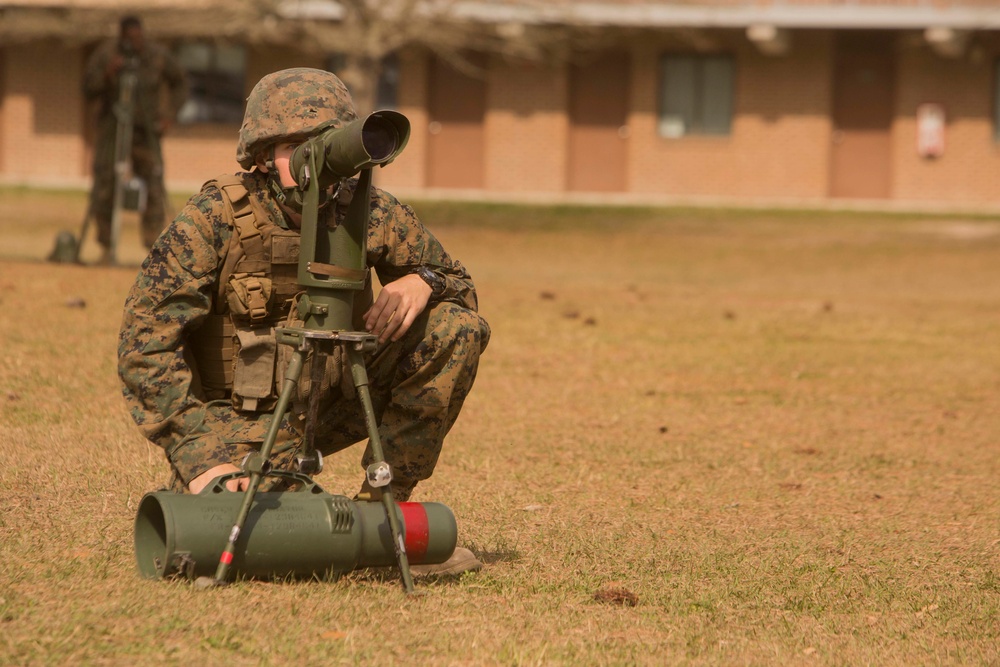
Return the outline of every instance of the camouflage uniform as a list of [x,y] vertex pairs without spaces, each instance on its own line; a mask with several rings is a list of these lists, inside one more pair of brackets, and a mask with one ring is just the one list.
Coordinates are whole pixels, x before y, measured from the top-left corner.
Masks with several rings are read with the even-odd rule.
[[[245,455],[262,445],[271,412],[250,410],[236,402],[231,387],[221,393],[201,380],[199,338],[216,314],[231,312],[221,281],[234,243],[242,243],[241,234],[234,235],[232,209],[215,181],[210,181],[186,206],[154,244],[127,299],[119,342],[119,371],[127,404],[142,433],[165,451],[174,473],[173,489],[179,490],[200,474],[223,462],[239,465]],[[384,285],[426,266],[443,279],[443,288],[435,291],[428,306],[399,341],[382,344],[366,357],[371,393],[386,458],[395,473],[394,495],[405,500],[416,483],[431,476],[444,440],[475,380],[480,353],[489,341],[489,326],[479,315],[475,287],[462,264],[452,259],[433,235],[419,222],[412,209],[378,188],[372,188],[366,261]],[[368,436],[360,401],[334,376],[323,394],[314,444],[326,456]],[[258,207],[256,217],[290,230],[268,176],[256,170],[239,174],[240,183]],[[288,468],[303,434],[301,402],[283,422],[272,461],[278,468]],[[320,210],[320,226],[342,224],[357,181],[349,178],[336,201]],[[288,316],[292,303],[271,303],[270,323]],[[357,295],[355,313],[363,313],[373,300],[370,288]],[[238,158],[246,167],[252,152],[242,141]],[[370,449],[363,458],[363,467],[371,461]],[[278,359],[275,382],[283,369]],[[252,93],[247,116],[254,110]]]
[[[160,86],[166,84],[169,89],[169,116],[174,119],[188,97],[188,87],[185,72],[171,54],[161,45],[147,41],[138,55],[138,74],[133,115],[132,168],[134,174],[143,179],[147,187],[147,200],[141,223],[143,243],[150,248],[164,226],[166,201],[160,143]],[[96,222],[99,243],[107,249],[111,242],[111,222],[115,182],[114,173],[116,128],[117,124],[114,108],[119,99],[118,76],[109,77],[107,70],[110,61],[117,55],[123,54],[122,41],[116,38],[102,43],[86,63],[83,86],[85,97],[97,105],[97,134],[94,148],[93,181],[90,206]]]

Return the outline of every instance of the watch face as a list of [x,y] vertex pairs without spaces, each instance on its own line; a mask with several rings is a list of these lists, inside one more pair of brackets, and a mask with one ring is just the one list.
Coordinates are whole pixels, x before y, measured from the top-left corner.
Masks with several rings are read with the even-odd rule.
[[426,267],[421,267],[418,271],[418,273],[423,280],[432,288],[432,294],[438,294],[444,289],[444,281],[436,272]]

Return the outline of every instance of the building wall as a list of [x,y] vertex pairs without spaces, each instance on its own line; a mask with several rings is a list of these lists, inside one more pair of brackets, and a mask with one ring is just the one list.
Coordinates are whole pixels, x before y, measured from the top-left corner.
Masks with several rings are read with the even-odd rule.
[[[202,183],[220,174],[238,172],[241,168],[235,160],[240,128],[238,124],[202,123],[188,126],[175,125],[162,142],[165,176],[169,190],[195,193]],[[245,94],[248,95],[256,83],[266,74],[276,70],[291,67],[322,67],[324,63],[319,58],[302,56],[286,49],[264,48],[248,51],[247,71],[245,81]]]
[[5,144],[6,124],[5,120],[6,114],[5,110],[7,105],[6,85],[7,71],[6,65],[7,61],[6,53],[5,49],[0,48],[0,175],[4,174],[6,170],[6,157]]
[[[904,49],[899,56],[896,120],[893,127],[893,198],[905,200],[950,202],[1000,201],[1000,147],[994,138],[993,115],[994,69],[998,51],[996,42],[979,41],[964,57],[955,59],[944,58],[921,46]],[[938,103],[944,107],[946,122],[944,155],[938,158],[924,158],[917,155],[917,107],[923,103]]]
[[630,143],[631,153],[629,181],[634,192],[676,195],[783,198],[822,198],[827,194],[830,126],[830,35],[815,33],[795,40],[791,54],[772,58],[759,53],[743,39],[718,44],[710,51],[733,54],[736,60],[736,84],[732,130],[730,136],[690,136],[667,139],[658,135],[660,57],[667,53],[683,53],[686,49],[677,45],[644,45],[633,50],[633,96]]
[[[702,40],[633,40],[630,50],[627,195],[825,201],[830,183],[833,32],[794,32],[791,53],[776,57],[761,55],[739,31],[727,34],[704,31]],[[1000,35],[977,35],[966,56],[949,60],[931,52],[916,33],[900,41],[896,64],[896,114],[892,126],[892,198],[901,201],[1000,205],[1000,147],[994,138],[993,105],[996,60],[1000,55]],[[16,49],[0,49],[0,182],[81,187],[90,185],[91,134],[80,86],[87,50],[46,41],[22,44]],[[566,196],[569,76],[565,65],[520,63],[494,58],[488,73],[485,191],[488,196]],[[667,139],[657,135],[660,55],[692,49],[732,53],[736,59],[735,109],[731,136]],[[204,180],[239,168],[235,161],[238,125],[175,126],[163,142],[167,185],[174,192],[193,192]],[[427,186],[428,55],[418,50],[402,54],[398,109],[410,119],[412,135],[404,153],[386,170],[376,170],[376,183],[411,196]],[[916,108],[922,102],[941,102],[947,113],[946,153],[937,160],[916,156]],[[263,49],[250,51],[245,92],[264,74],[287,66],[324,66],[321,59],[294,54],[286,49]]]
[[223,173],[234,173],[241,169],[235,160],[238,128],[219,124],[201,124],[187,127],[177,126],[163,139],[162,146],[165,180],[170,191],[193,193],[199,188],[200,184]]
[[486,186],[488,190],[498,192],[559,192],[565,187],[567,122],[565,110],[567,101],[567,79],[565,67],[516,62],[510,63],[495,58],[489,74],[488,110],[486,120]]
[[[221,173],[235,172],[241,169],[235,159],[239,129],[238,125],[200,124],[186,127],[177,127],[163,142],[166,178],[170,189],[193,191],[203,182]],[[387,168],[375,170],[375,182],[382,187],[423,187],[424,166],[421,158],[426,140],[426,92],[424,83],[426,76],[426,59],[418,52],[404,59],[399,95],[400,109],[411,121],[411,139],[401,156]],[[248,52],[245,92],[246,96],[264,75],[282,69],[294,67],[324,68],[326,64],[321,57],[304,55],[287,49],[272,47],[262,47]]]
[[2,75],[5,89],[0,129],[3,172],[18,181],[50,185],[74,184],[78,181],[82,170],[86,169],[89,157],[84,140],[84,108],[81,87],[82,65],[78,50],[64,47],[55,42],[44,41],[22,45],[15,49],[7,49],[0,63],[5,68]]
[[[560,192],[564,189],[567,127],[565,108],[567,94],[565,68],[493,59],[488,71],[488,109],[485,121],[486,147],[486,191],[498,193],[525,192]],[[414,191],[428,186],[428,71],[431,55],[419,50],[409,50],[400,57],[401,69],[398,110],[411,121],[411,136],[406,148],[399,158],[384,170],[376,170],[376,182],[385,187]]]
[[375,170],[374,181],[377,185],[391,189],[398,188],[419,189],[425,186],[426,178],[426,159],[429,121],[427,80],[429,61],[427,54],[418,50],[408,50],[400,55],[400,81],[397,100],[398,111],[407,117],[411,125],[411,135],[406,147],[397,159],[385,168]]

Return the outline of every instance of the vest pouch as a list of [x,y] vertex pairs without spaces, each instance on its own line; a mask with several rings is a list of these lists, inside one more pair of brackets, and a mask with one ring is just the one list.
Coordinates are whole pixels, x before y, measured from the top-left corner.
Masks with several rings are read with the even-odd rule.
[[234,344],[235,332],[233,323],[229,316],[213,313],[208,316],[201,327],[189,334],[185,348],[185,356],[190,356],[189,363],[202,389],[204,400],[214,400],[228,397],[232,386],[235,361],[234,356]]
[[239,319],[248,319],[252,323],[261,323],[266,319],[273,290],[272,280],[264,275],[238,273],[231,276],[226,287],[227,301],[231,315]]
[[270,238],[270,271],[269,275],[273,280],[271,301],[274,307],[284,307],[303,289],[298,283],[298,262],[300,253],[301,235],[296,231],[278,229],[272,232]]
[[233,382],[232,403],[237,410],[256,412],[268,411],[273,408],[278,399],[274,392],[275,366],[278,346],[274,329],[270,327],[236,327],[236,359]]

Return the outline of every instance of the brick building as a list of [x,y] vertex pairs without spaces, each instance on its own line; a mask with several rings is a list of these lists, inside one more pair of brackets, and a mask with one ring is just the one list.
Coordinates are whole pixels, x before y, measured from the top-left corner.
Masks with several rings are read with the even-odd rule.
[[[571,2],[458,2],[448,8],[455,16],[512,39],[542,25],[574,36],[570,58],[516,58],[495,50],[473,56],[483,66],[477,75],[461,72],[420,44],[403,48],[388,62],[381,96],[411,119],[414,133],[404,154],[378,178],[400,194],[504,199],[645,201],[716,200],[815,203],[861,200],[904,205],[951,205],[997,207],[1000,201],[1000,0],[712,0]],[[122,3],[109,0],[22,0],[0,4],[0,182],[84,187],[89,181],[89,135],[80,83],[84,61],[100,36],[113,34]],[[296,11],[234,31],[193,30],[209,1],[163,0],[132,4],[131,9],[146,19],[147,33],[174,48],[192,74],[196,95],[164,145],[168,187],[188,191],[215,174],[238,169],[234,157],[241,101],[260,75],[283,67],[303,65],[336,69],[337,57],[280,38],[282,23],[339,19],[336,2],[288,0]],[[159,21],[153,10],[166,8],[187,22]]]

